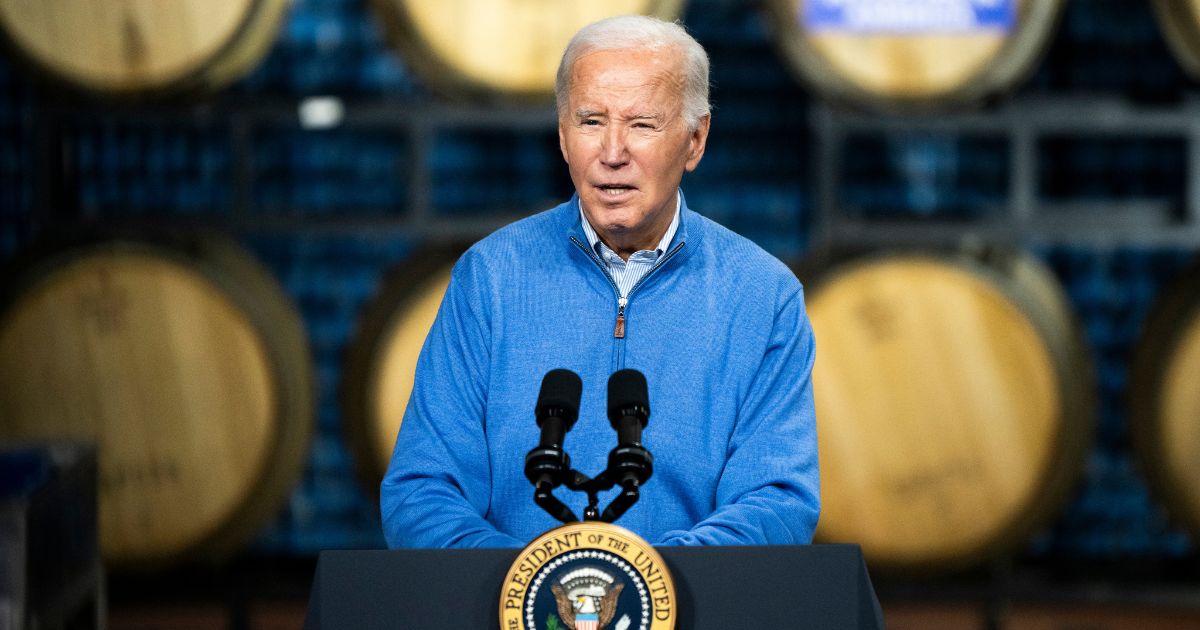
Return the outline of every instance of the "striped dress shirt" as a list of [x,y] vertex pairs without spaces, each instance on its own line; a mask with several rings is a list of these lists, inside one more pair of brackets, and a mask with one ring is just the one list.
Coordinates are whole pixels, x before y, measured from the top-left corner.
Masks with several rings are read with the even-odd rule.
[[596,252],[617,285],[620,298],[627,298],[630,290],[654,265],[669,247],[680,222],[680,206],[679,193],[677,193],[674,215],[671,223],[654,250],[641,250],[634,253],[626,261],[601,241],[580,207],[582,227],[592,249]]

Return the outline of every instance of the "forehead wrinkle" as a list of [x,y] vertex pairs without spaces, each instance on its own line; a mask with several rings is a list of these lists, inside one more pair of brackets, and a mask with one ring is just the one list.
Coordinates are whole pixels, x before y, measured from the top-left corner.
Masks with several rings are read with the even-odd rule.
[[[592,116],[601,116],[620,120],[649,119],[664,121],[673,117],[667,110],[671,109],[682,110],[682,98],[668,89],[664,89],[664,81],[654,80],[656,77],[633,86],[614,87],[607,85],[598,85],[580,86],[579,94],[568,97],[575,102],[583,102],[572,112],[576,118],[584,118]],[[611,101],[610,94],[615,91],[630,94],[629,98],[619,98],[609,106],[605,101]],[[594,95],[592,91],[597,91],[600,95]]]
[[662,123],[670,119],[670,117],[660,110],[627,110],[613,114],[588,108],[579,108],[574,113],[575,119],[580,120],[593,117],[611,119],[620,122],[626,122],[640,120],[651,120]]
[[591,116],[598,116],[625,121],[640,119],[651,119],[663,124],[682,117],[683,93],[686,83],[683,71],[683,56],[680,51],[669,48],[635,48],[627,51],[652,53],[642,59],[647,62],[640,72],[632,71],[629,65],[620,63],[591,70],[586,78],[582,75],[588,59],[594,55],[618,52],[612,49],[599,49],[586,51],[576,59],[571,69],[571,83],[566,100],[575,106],[572,112],[577,120]]

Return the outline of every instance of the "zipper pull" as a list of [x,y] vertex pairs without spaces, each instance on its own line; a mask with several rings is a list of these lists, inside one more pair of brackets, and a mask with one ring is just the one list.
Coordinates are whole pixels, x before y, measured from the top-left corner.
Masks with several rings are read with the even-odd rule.
[[619,308],[614,329],[614,338],[621,339],[625,338],[625,317],[624,313],[627,300],[624,296],[618,299],[618,304]]

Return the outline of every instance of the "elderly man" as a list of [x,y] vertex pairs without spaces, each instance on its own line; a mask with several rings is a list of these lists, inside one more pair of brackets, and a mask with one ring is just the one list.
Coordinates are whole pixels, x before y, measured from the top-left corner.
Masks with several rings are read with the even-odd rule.
[[[814,347],[799,282],[783,264],[750,242],[689,209],[678,187],[684,171],[693,171],[703,156],[710,124],[707,54],[680,26],[645,17],[619,17],[597,22],[576,33],[562,59],[556,84],[560,145],[577,193],[569,202],[505,227],[474,245],[456,264],[447,293],[418,361],[416,380],[389,469],[381,486],[381,513],[390,547],[519,547],[558,523],[532,502],[532,489],[523,473],[523,456],[539,440],[533,412],[543,374],[559,366],[581,374],[584,387],[578,422],[564,443],[574,468],[592,476],[605,468],[615,437],[605,415],[605,385],[611,372],[630,367],[647,375],[652,414],[642,442],[655,454],[654,474],[619,524],[660,545],[808,543],[819,513],[817,452],[811,383]],[[558,496],[578,515],[586,502],[584,495],[560,490]]]

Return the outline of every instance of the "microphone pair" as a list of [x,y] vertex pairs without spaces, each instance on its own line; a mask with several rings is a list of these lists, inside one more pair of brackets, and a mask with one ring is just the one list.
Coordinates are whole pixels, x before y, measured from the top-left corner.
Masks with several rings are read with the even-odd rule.
[[[577,421],[583,382],[576,373],[565,369],[556,369],[547,373],[543,380],[535,411],[536,422],[541,431],[539,444],[528,453],[525,462],[525,476],[540,490],[549,490],[565,483],[572,487],[570,459],[563,447],[564,438]],[[653,473],[653,457],[641,444],[642,434],[650,413],[647,382],[642,372],[624,368],[612,374],[608,381],[607,416],[617,435],[617,446],[609,453],[608,468],[597,480],[604,478],[627,489],[640,487]]]

